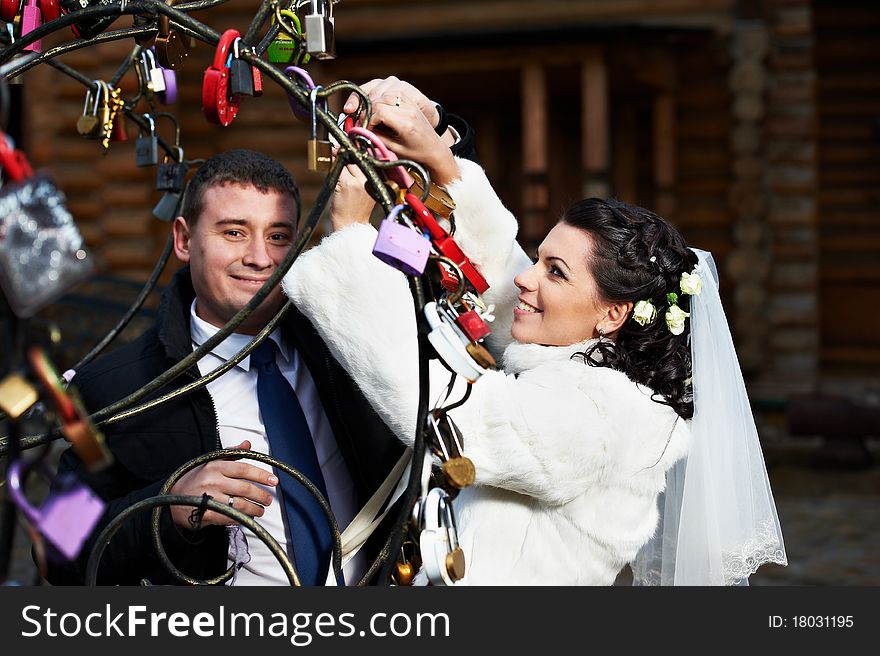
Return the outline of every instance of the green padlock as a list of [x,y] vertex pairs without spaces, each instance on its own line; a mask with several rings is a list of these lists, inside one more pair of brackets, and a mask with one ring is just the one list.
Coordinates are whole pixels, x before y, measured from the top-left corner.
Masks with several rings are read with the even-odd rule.
[[[281,23],[282,27],[275,39],[269,45],[267,51],[268,60],[273,63],[280,64],[293,64],[299,51],[298,43],[285,30],[295,31],[298,35],[302,36],[301,24],[298,16],[292,10],[278,10],[273,18],[273,24],[277,20]],[[309,61],[310,56],[307,52],[302,61],[303,65]]]

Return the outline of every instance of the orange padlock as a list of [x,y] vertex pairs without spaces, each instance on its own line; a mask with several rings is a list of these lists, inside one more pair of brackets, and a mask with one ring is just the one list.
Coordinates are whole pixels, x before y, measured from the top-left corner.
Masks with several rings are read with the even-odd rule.
[[229,93],[229,70],[226,65],[231,47],[240,34],[237,30],[229,29],[222,34],[217,47],[212,65],[205,70],[203,81],[202,98],[203,113],[209,122],[225,126],[229,126],[236,116],[240,105],[240,100]]

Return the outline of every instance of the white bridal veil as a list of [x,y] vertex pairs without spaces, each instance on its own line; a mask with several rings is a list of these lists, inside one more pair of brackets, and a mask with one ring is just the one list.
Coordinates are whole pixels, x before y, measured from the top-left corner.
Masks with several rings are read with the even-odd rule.
[[694,249],[699,259],[698,270],[703,281],[702,292],[691,297],[691,345],[694,407],[688,455],[669,470],[665,492],[659,498],[660,521],[654,537],[640,552],[633,563],[634,585],[744,585],[759,566],[769,562],[787,564],[782,535],[755,424],[733,342],[718,291],[718,273],[710,252]]

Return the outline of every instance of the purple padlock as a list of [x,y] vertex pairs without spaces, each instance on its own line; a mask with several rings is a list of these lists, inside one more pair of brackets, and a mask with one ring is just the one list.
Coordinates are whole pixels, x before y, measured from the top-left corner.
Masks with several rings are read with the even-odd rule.
[[[20,458],[9,467],[7,478],[11,499],[27,518],[61,555],[68,560],[73,560],[78,556],[83,544],[104,512],[105,503],[98,497],[72,473],[59,476],[54,481],[50,495],[39,509],[33,508],[24,496],[20,475],[34,464],[25,462]],[[50,477],[50,473],[45,463],[41,462],[36,464],[43,475]]]
[[177,99],[177,93],[176,74],[174,70],[162,68],[160,66],[165,83],[165,90],[156,94],[161,104],[166,105],[174,104]]
[[387,218],[381,222],[376,240],[372,252],[377,258],[409,275],[420,275],[424,273],[431,249],[431,243],[427,238],[410,228],[396,221],[397,214],[407,206],[402,204],[395,206]]
[[[288,99],[290,107],[296,117],[303,121],[308,122],[311,120],[311,108],[300,104],[293,95],[288,94]],[[309,89],[314,89],[315,85],[313,80],[307,71],[299,67],[293,66],[288,66],[284,72],[289,77],[291,73],[298,75],[306,84]]]
[[155,57],[155,47],[149,48],[153,53],[156,66],[161,72],[163,77],[165,89],[156,93],[157,98],[161,104],[166,105],[174,104],[177,99],[177,91],[176,74],[174,70],[162,67]]

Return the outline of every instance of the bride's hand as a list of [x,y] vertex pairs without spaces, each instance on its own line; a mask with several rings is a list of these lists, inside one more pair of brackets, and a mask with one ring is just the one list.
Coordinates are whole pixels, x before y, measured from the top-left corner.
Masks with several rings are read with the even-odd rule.
[[366,177],[360,169],[354,164],[349,164],[343,170],[336,184],[330,203],[329,213],[332,226],[334,231],[355,223],[369,223],[371,213],[375,202],[365,190]]
[[[435,129],[439,116],[433,102],[412,85],[393,76],[382,80],[372,80],[361,86],[372,102],[372,114],[367,128],[373,130],[398,157],[414,160],[426,166],[434,182],[443,185],[459,177],[458,167],[449,148],[454,138],[449,131],[442,137],[436,134]],[[345,103],[343,111],[350,114],[357,110],[358,98],[353,94]]]

